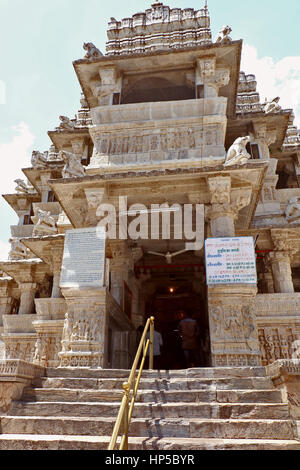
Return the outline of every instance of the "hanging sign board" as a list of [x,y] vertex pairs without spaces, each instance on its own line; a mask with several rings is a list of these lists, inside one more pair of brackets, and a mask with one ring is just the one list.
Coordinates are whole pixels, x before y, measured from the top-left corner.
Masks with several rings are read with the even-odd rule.
[[64,255],[63,256],[61,276],[60,287],[64,288],[81,287],[103,287],[105,283],[105,259],[106,237],[105,229],[102,227],[91,228],[72,230],[67,231],[65,237]]
[[235,238],[217,238],[207,239],[205,243],[205,251],[206,271],[207,285],[220,284],[257,284],[256,258],[255,253],[254,241],[253,237],[237,237]]

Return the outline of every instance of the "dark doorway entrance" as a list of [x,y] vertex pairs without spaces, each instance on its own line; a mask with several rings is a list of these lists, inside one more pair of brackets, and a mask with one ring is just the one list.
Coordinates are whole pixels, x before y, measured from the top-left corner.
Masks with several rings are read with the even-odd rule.
[[197,351],[197,358],[193,367],[209,367],[210,361],[209,328],[207,310],[207,303],[203,294],[194,292],[192,282],[186,282],[178,284],[174,283],[167,286],[159,287],[147,302],[147,316],[151,315],[155,315],[155,329],[161,333],[163,340],[163,344],[161,360],[161,368],[166,370],[179,369],[185,369],[185,364],[184,357],[181,345],[181,339],[178,326],[181,319],[183,311],[190,313],[193,319],[197,321],[199,329],[199,334],[197,340],[199,347]]

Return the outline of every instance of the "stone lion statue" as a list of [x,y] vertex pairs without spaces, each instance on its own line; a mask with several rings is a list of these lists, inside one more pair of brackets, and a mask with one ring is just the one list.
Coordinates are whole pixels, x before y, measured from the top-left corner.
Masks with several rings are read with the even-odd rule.
[[33,151],[32,154],[31,163],[33,167],[33,168],[42,169],[47,167],[48,165],[48,152],[40,153],[42,152],[37,151]]
[[266,103],[263,103],[264,112],[267,114],[272,113],[272,112],[275,113],[281,111],[282,107],[278,104],[280,100],[280,97],[277,97],[272,100],[270,100],[268,101],[266,97],[265,102]]
[[72,120],[65,116],[59,116],[60,121],[61,121],[60,125],[60,129],[69,130],[74,130],[75,126],[75,123],[71,121]]
[[228,26],[223,26],[222,28],[219,32],[216,38],[215,43],[227,44],[232,42],[232,40],[230,36],[230,34],[232,31],[232,29],[227,25]]
[[11,250],[9,254],[9,260],[14,260],[27,259],[30,253],[30,250],[26,247],[23,244],[18,238],[10,238],[9,241],[11,245]]
[[17,184],[16,189],[16,191],[21,194],[31,194],[35,192],[35,188],[27,184],[24,180],[20,179],[17,179],[13,181]]
[[286,209],[285,213],[287,221],[290,221],[291,219],[295,220],[299,218],[300,218],[300,197],[293,197],[289,202]]
[[242,165],[246,164],[251,157],[251,155],[247,152],[246,147],[246,146],[250,141],[251,140],[249,136],[244,136],[246,137],[241,137],[237,138],[230,148],[229,147],[224,165],[225,167],[229,166],[238,165]]
[[99,49],[92,43],[84,43],[83,45],[83,49],[87,51],[87,52],[84,58],[89,59],[97,58],[98,57],[102,57],[103,55]]
[[57,232],[56,223],[54,219],[51,215],[51,212],[38,209],[36,213],[36,215],[33,219],[33,221],[37,223],[36,224],[33,231],[33,236],[37,236],[44,233],[55,233]]
[[83,167],[80,161],[73,153],[64,150],[59,153],[59,154],[62,160],[64,160],[65,164],[62,173],[63,178],[81,177],[85,175],[85,172]]

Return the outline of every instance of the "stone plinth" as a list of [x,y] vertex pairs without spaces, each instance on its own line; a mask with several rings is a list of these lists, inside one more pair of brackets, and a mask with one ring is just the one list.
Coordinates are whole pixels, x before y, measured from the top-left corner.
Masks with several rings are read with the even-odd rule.
[[59,366],[60,360],[58,354],[61,350],[61,342],[65,315],[67,308],[65,299],[61,298],[51,298],[47,299],[35,299],[37,315],[36,321],[32,322],[37,333],[37,341],[35,347],[34,362],[43,366],[50,367],[55,367]]
[[259,345],[255,315],[252,310],[252,306],[257,290],[256,286],[242,285],[218,285],[208,287],[208,299],[210,331],[212,362],[213,366],[229,367],[244,366],[257,366],[261,365],[261,355]]
[[4,332],[2,338],[5,344],[5,359],[18,359],[30,362],[33,360],[37,335],[32,321],[37,318],[36,315],[30,315],[18,316],[7,315],[3,316]]
[[[295,419],[300,420],[300,359],[289,359],[287,360],[278,360],[272,364],[266,367],[267,374],[271,377],[274,384],[281,392],[283,402],[289,404],[291,415]],[[299,349],[298,358],[300,355],[300,347]]]
[[44,376],[44,369],[40,367],[18,359],[7,359],[5,360],[0,360],[0,410],[3,414],[8,411],[13,400],[17,400],[21,398],[24,388],[30,384],[34,378]]
[[105,367],[105,353],[107,349],[108,333],[108,317],[106,309],[106,289],[97,288],[85,289],[69,289],[63,288],[62,292],[66,300],[67,306],[67,311],[64,323],[62,341],[62,349],[59,354],[60,362],[61,367]]

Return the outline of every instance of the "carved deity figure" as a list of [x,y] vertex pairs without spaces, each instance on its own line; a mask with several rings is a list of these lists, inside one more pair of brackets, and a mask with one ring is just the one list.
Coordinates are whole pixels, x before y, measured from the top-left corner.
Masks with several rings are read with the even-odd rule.
[[28,184],[22,179],[17,179],[14,181],[17,185],[15,189],[19,194],[31,194],[35,193],[35,191],[34,187]]
[[42,152],[37,151],[33,151],[32,154],[31,163],[33,167],[34,168],[39,169],[43,169],[48,167],[48,152],[40,153]]
[[288,204],[285,213],[287,222],[288,221],[295,220],[299,218],[300,218],[300,197],[295,197],[291,199]]
[[264,111],[266,114],[280,112],[282,108],[281,107],[278,103],[279,103],[280,99],[280,97],[277,97],[272,100],[269,100],[265,99],[265,103],[263,103],[263,107]]
[[251,155],[247,152],[246,147],[246,146],[250,141],[251,140],[249,136],[244,136],[246,137],[241,137],[236,139],[232,146],[228,150],[224,166],[242,165],[246,164],[251,157]]
[[56,233],[57,231],[56,224],[54,219],[51,215],[51,211],[44,211],[40,209],[38,209],[36,215],[33,219],[36,223],[36,224],[33,231],[33,236],[38,236],[44,233]]
[[84,58],[87,59],[91,59],[99,57],[102,57],[103,55],[99,49],[92,43],[84,43],[83,45],[83,49],[87,51],[87,52]]
[[61,159],[64,160],[65,164],[62,173],[63,178],[81,177],[85,175],[85,172],[83,167],[81,163],[78,159],[73,153],[64,150],[59,153]]
[[227,44],[232,42],[232,40],[230,36],[230,34],[232,31],[232,29],[227,25],[228,26],[223,26],[222,28],[219,32],[216,38],[215,43]]

